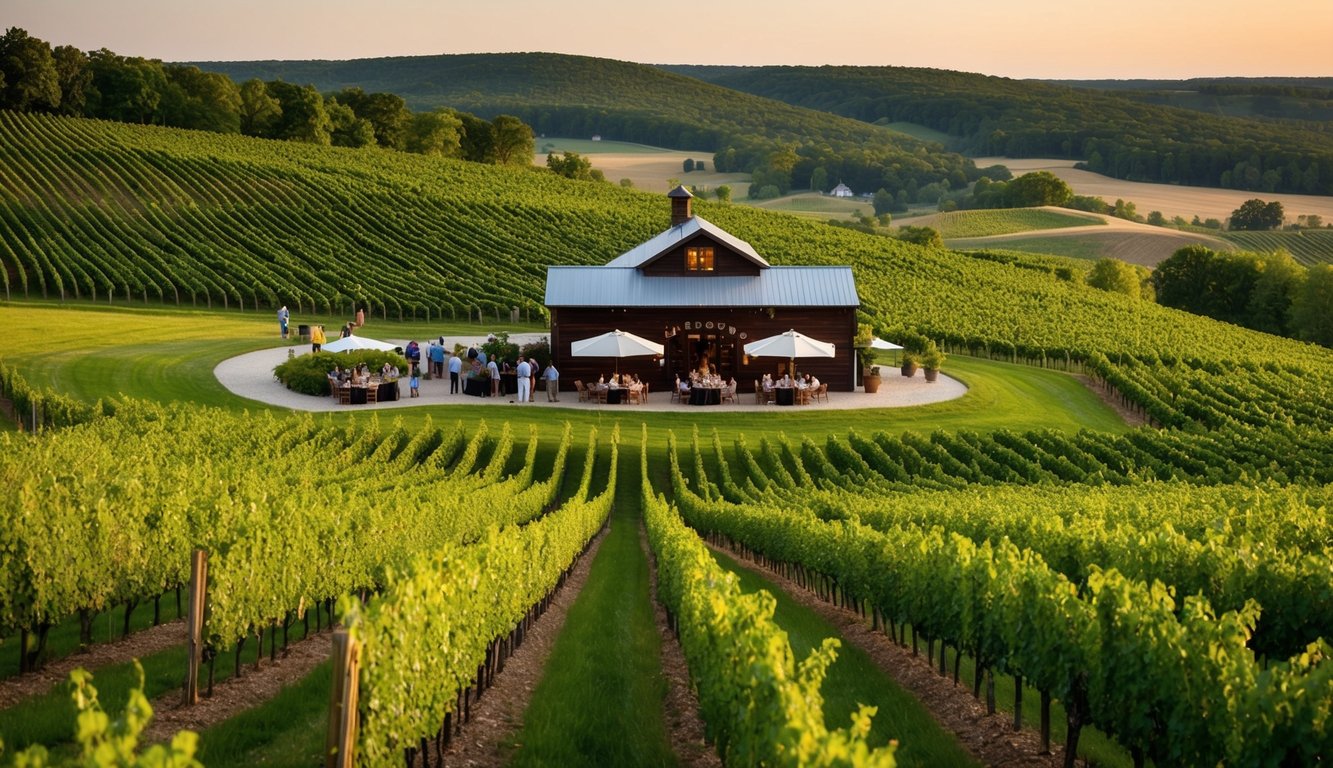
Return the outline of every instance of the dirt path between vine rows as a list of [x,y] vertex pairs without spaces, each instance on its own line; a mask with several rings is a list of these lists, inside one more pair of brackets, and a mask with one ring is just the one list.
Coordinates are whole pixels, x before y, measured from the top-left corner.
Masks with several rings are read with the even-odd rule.
[[72,670],[80,668],[95,672],[99,668],[114,664],[127,663],[187,642],[184,620],[177,619],[157,626],[134,632],[128,636],[112,642],[93,644],[87,653],[74,653],[51,662],[37,672],[8,678],[0,682],[0,709],[12,707],[27,698],[43,694],[59,684],[67,681]]
[[[872,631],[860,615],[849,610],[836,607],[781,575],[747,560],[738,554],[708,545],[711,549],[724,552],[742,567],[760,576],[784,590],[791,598],[832,624],[845,641],[861,649],[896,682],[915,696],[944,728],[954,734],[964,748],[983,764],[992,768],[1014,768],[1034,766],[1056,768],[1062,765],[1061,748],[1053,745],[1053,754],[1041,756],[1039,734],[1029,727],[1017,732],[1012,731],[1012,714],[1004,713],[988,716],[982,703],[976,700],[964,686],[955,686],[950,678],[941,677],[923,655],[914,657],[910,650],[899,647],[882,632]],[[1037,712],[1031,711],[1028,716],[1035,719]]]
[[1136,428],[1148,425],[1148,421],[1142,412],[1128,407],[1122,402],[1117,394],[1104,384],[1084,374],[1075,374],[1075,378],[1100,399],[1103,403],[1116,412],[1125,423],[1131,427]]
[[[252,655],[242,657],[241,675],[214,684],[212,696],[204,696],[205,683],[201,684],[201,699],[192,707],[183,706],[183,688],[176,688],[153,700],[154,717],[142,738],[145,743],[167,742],[178,731],[186,729],[198,732],[266,702],[286,687],[304,679],[314,667],[329,658],[332,646],[330,631],[326,629],[291,644],[272,661],[264,653],[256,670]],[[218,656],[217,664],[234,664],[232,654],[224,653]],[[182,669],[182,680],[186,677]]]
[[689,671],[681,646],[668,624],[666,611],[657,597],[656,562],[648,543],[646,530],[641,522],[639,526],[640,545],[649,561],[649,585],[656,623],[661,643],[661,660],[664,676],[669,685],[664,705],[668,735],[681,765],[693,768],[717,768],[722,764],[714,749],[707,743],[705,725],[700,716],[699,702],[690,682]]
[[[543,675],[547,661],[564,626],[568,612],[581,593],[599,549],[614,522],[610,522],[594,539],[544,613],[533,625],[522,644],[507,661],[491,687],[471,707],[471,719],[453,739],[444,753],[444,764],[448,766],[497,767],[506,764],[512,755],[510,744],[523,725],[523,716]],[[424,765],[419,755],[414,765]],[[432,753],[431,765],[439,765]]]

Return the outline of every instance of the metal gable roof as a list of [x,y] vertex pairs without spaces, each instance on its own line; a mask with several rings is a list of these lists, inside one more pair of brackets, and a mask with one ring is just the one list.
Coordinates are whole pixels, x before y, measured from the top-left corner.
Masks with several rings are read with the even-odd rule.
[[567,307],[856,307],[860,305],[851,269],[847,266],[802,267],[769,267],[756,276],[645,276],[635,268],[604,266],[548,266],[545,306]]
[[750,244],[738,238],[699,216],[694,216],[680,225],[675,225],[608,262],[605,266],[615,268],[637,268],[645,265],[672,248],[697,234],[704,233],[762,267],[767,268],[771,265],[754,250]]

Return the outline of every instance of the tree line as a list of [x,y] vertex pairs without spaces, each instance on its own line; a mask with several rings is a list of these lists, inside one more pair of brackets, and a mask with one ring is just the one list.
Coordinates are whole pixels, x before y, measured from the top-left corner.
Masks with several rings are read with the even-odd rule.
[[1288,123],[1204,114],[1196,111],[1142,103],[1122,94],[950,71],[896,67],[760,67],[708,72],[711,81],[729,88],[872,123],[912,122],[950,135],[949,148],[970,154],[1016,157],[1060,157],[1082,159],[1087,169],[1116,178],[1270,192],[1333,194],[1333,131],[1322,123]]
[[197,66],[119,55],[106,49],[86,52],[69,45],[54,46],[13,26],[0,39],[0,108],[23,112],[39,112],[199,130],[344,147],[376,147],[490,163],[529,165],[534,143],[531,128],[515,116],[498,115],[490,121],[446,106],[414,113],[400,96],[390,93],[367,93],[355,86],[323,94],[313,86],[252,78],[239,84],[223,73],[203,71]]

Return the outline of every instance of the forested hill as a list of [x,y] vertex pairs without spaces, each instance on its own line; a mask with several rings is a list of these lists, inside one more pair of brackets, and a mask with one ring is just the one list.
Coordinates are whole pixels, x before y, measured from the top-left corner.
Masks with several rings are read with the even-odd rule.
[[670,66],[669,71],[704,78],[726,87],[868,122],[904,121],[921,124],[958,138],[953,148],[970,154],[1021,157],[1057,156],[1084,159],[1091,170],[1119,178],[1273,192],[1333,194],[1333,126],[1311,122],[1292,124],[1212,114],[1142,102],[1119,93],[943,70],[895,67],[778,67],[738,68]]
[[239,82],[254,78],[311,84],[325,93],[352,86],[398,94],[413,108],[452,107],[488,117],[504,113],[519,116],[540,134],[581,137],[592,135],[682,149],[714,151],[717,170],[761,171],[761,180],[785,193],[790,187],[806,188],[816,167],[824,167],[826,178],[841,179],[858,190],[894,190],[944,182],[954,189],[977,177],[970,160],[895,132],[848,119],[736,91],[650,66],[606,59],[544,53],[426,56],[337,61],[200,62],[200,69],[224,73]]

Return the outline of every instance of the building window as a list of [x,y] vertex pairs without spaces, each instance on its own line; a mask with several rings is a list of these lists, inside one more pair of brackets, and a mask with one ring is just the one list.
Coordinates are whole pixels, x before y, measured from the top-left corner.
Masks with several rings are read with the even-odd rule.
[[714,268],[714,255],[712,247],[691,247],[686,249],[686,267],[688,271],[700,271],[711,272]]

